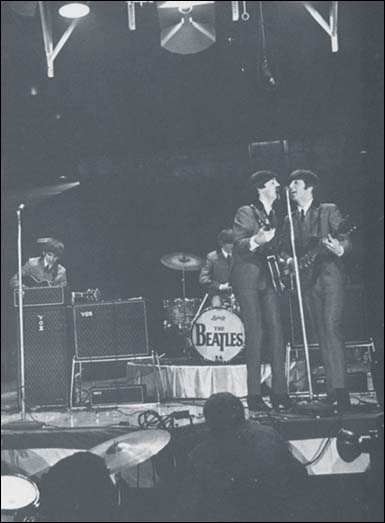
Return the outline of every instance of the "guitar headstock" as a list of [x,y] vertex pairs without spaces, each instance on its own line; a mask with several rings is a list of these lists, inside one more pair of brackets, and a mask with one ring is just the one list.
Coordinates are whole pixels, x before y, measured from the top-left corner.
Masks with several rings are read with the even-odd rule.
[[101,296],[102,296],[100,291],[97,287],[96,289],[88,289],[87,291],[81,292],[72,292],[71,294],[72,304],[85,301],[86,302],[98,302],[101,300]]
[[100,301],[101,297],[101,293],[99,289],[97,288],[95,289],[89,289],[83,294],[85,294],[84,298],[89,301],[96,302]]

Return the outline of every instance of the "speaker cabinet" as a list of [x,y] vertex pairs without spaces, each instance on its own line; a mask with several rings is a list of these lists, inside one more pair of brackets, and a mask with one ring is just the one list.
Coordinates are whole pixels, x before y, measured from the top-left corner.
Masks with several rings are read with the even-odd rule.
[[90,304],[74,305],[73,310],[75,352],[77,359],[98,359],[129,356],[144,356],[149,354],[146,308],[144,300],[140,299],[134,299],[125,301],[105,302]]
[[35,307],[24,310],[24,339],[25,381],[25,399],[27,408],[58,406],[67,406],[69,401],[70,377],[68,348],[66,306]]
[[[350,285],[345,288],[345,305],[343,319],[343,332],[345,341],[351,343],[367,342],[369,338],[364,287],[360,285]],[[290,317],[290,335],[292,347],[303,346],[303,339],[299,314],[298,299],[296,294],[292,294],[289,299]],[[305,308],[305,317],[308,340],[309,344],[318,344],[318,338],[316,330]]]

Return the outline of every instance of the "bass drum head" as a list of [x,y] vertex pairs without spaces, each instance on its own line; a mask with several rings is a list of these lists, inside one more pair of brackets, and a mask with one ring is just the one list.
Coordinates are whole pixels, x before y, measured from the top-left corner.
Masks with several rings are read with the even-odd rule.
[[206,360],[216,362],[226,362],[230,361],[240,353],[245,345],[245,333],[243,324],[238,315],[224,308],[210,308],[201,313],[194,323],[191,330],[191,340],[197,352]]
[[35,483],[27,477],[16,475],[1,475],[1,510],[2,514],[12,514],[29,508],[33,508],[37,506],[39,501],[39,492]]

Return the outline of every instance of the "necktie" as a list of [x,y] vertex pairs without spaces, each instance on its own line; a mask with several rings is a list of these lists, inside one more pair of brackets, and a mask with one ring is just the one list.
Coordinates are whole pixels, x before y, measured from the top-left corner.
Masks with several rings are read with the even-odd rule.
[[300,215],[301,221],[302,222],[304,222],[305,218],[305,213],[304,209],[301,209]]

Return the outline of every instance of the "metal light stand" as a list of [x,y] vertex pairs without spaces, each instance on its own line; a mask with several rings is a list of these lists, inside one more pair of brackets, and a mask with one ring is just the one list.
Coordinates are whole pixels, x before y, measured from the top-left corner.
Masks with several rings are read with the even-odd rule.
[[288,216],[290,227],[290,235],[293,257],[295,274],[295,278],[297,290],[301,325],[303,337],[306,366],[309,389],[309,397],[312,402],[314,397],[313,391],[311,371],[309,349],[306,326],[304,312],[302,291],[298,259],[296,251],[295,239],[295,235],[290,198],[289,188],[287,186],[286,191],[286,195]]

